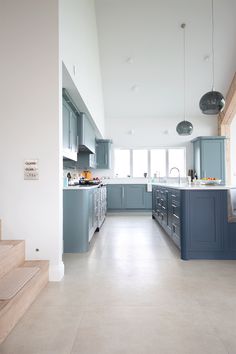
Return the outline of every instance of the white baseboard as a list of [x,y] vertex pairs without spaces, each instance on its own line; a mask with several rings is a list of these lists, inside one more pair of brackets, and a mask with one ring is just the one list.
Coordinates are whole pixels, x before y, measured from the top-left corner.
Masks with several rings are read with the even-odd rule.
[[54,265],[50,265],[49,268],[49,281],[61,281],[63,279],[64,275],[64,264],[62,261],[60,264]]

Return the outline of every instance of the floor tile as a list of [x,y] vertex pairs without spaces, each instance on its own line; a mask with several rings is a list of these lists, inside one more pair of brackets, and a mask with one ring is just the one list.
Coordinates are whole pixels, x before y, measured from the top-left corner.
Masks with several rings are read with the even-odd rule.
[[139,354],[236,354],[236,334],[236,280],[235,273],[236,261],[211,261],[199,260],[181,261],[178,250],[150,215],[109,215],[98,234],[96,233],[89,252],[84,254],[64,254],[65,276],[62,282],[49,284],[40,295],[0,348],[0,354]]

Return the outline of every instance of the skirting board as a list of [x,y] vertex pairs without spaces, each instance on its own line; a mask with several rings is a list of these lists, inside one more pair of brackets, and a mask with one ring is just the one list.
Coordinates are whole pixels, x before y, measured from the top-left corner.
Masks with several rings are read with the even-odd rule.
[[61,281],[63,279],[64,275],[64,263],[62,262],[58,263],[60,264],[54,265],[50,265],[49,268],[49,281],[55,282],[57,281]]

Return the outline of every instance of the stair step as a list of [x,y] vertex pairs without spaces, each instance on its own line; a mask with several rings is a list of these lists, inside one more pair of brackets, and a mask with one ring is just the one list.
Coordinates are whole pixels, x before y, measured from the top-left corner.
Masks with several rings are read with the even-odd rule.
[[20,267],[13,269],[11,272],[7,273],[4,277],[0,279],[0,300],[9,300],[15,296],[23,287],[40,269],[37,267]]
[[2,258],[6,253],[9,249],[13,247],[13,245],[1,245],[0,243],[0,258]]
[[[46,285],[48,281],[48,271],[49,261],[24,261],[21,266],[23,268],[29,268],[31,272],[32,267],[38,269],[38,270],[24,285],[11,299],[7,300],[0,300],[0,344],[5,339],[12,329],[35,299],[39,293]],[[3,278],[1,281],[5,279]]]
[[25,243],[23,240],[19,240],[15,241],[16,240],[1,240],[0,243],[0,278],[3,278],[2,277],[13,269],[19,266],[24,262],[25,258]]

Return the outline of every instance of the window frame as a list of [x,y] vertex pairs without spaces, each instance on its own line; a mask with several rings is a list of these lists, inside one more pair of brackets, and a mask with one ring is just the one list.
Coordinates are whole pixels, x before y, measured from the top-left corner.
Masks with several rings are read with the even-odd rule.
[[[169,171],[170,173],[169,162],[169,150],[172,149],[180,149],[184,151],[184,164],[185,176],[187,175],[186,164],[186,147],[184,146],[180,146],[176,147],[174,146],[168,147],[164,147],[160,146],[160,147],[151,147],[145,148],[147,147],[137,148],[131,148],[123,147],[121,148],[115,147],[114,150],[125,150],[129,151],[130,159],[130,177],[133,178],[144,178],[142,177],[134,177],[133,174],[133,151],[136,150],[147,150],[148,154],[147,155],[148,171],[147,171],[149,179],[150,178],[154,176],[151,176],[151,150],[159,150],[157,149],[165,150],[166,158],[166,174],[163,178],[167,178],[171,177]],[[119,178],[127,178],[128,176],[126,177],[116,177]],[[115,160],[114,162],[114,167],[115,165]]]

